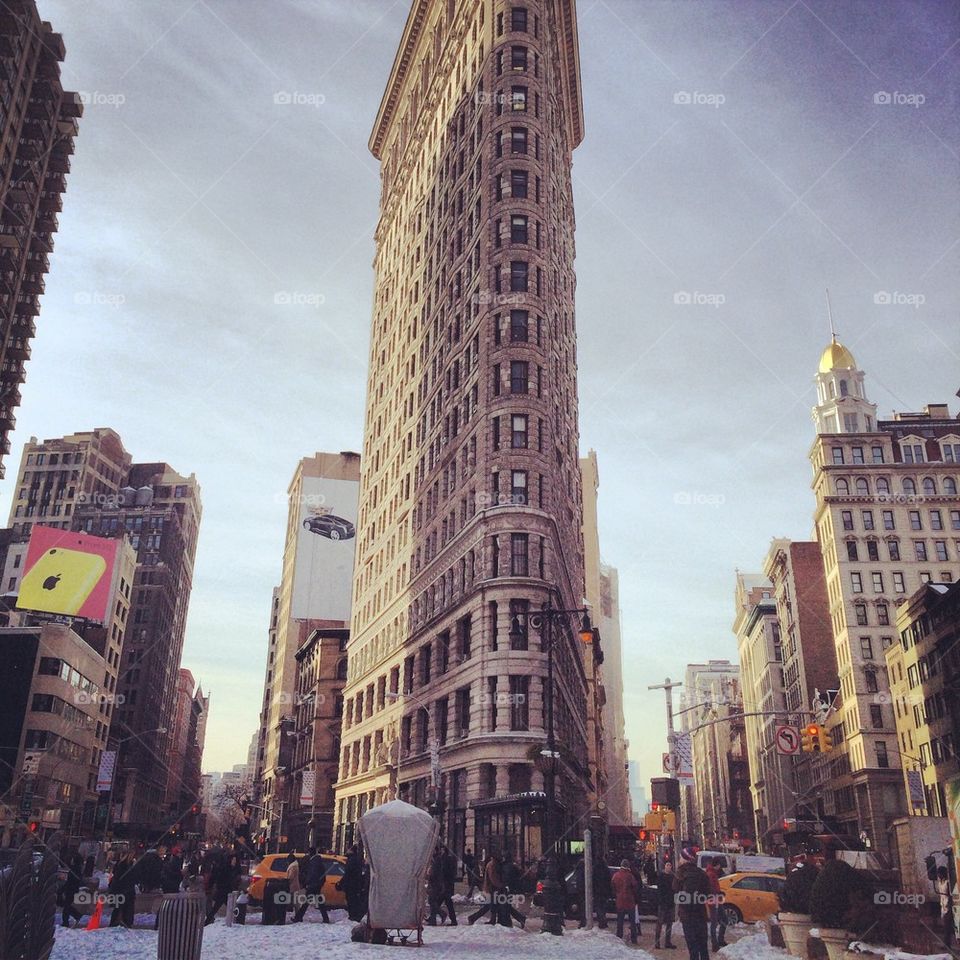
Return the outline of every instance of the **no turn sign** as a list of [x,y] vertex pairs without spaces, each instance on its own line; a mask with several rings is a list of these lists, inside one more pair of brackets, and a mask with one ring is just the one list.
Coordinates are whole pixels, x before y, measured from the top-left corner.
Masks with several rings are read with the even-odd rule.
[[793,755],[799,750],[800,744],[800,734],[798,728],[791,726],[780,726],[776,728],[775,737],[775,742],[778,753],[785,755]]

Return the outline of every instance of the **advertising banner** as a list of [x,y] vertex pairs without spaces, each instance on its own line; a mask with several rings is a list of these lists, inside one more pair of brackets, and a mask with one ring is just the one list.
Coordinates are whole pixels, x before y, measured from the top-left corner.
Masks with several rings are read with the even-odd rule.
[[300,806],[311,806],[314,802],[316,778],[316,773],[312,770],[308,770],[303,772],[300,802]]
[[119,540],[96,537],[86,534],[36,525],[32,529],[16,606],[21,609],[105,622],[110,610]]
[[320,619],[349,622],[350,616],[360,482],[336,479],[305,477],[302,482],[298,516],[294,580],[290,615],[295,619]]
[[678,764],[673,773],[681,782],[685,786],[693,784],[693,766],[692,739],[689,732],[675,734],[673,745],[673,751],[677,759]]
[[97,781],[97,792],[107,792],[111,791],[116,761],[116,751],[108,751],[102,752]]

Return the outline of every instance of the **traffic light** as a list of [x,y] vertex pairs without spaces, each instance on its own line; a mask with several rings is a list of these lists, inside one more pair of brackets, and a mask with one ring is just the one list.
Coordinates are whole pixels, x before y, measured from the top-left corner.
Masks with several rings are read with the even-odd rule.
[[639,832],[639,838],[641,841],[645,841],[648,839],[648,835],[646,829],[641,829]]
[[38,821],[31,821],[28,826],[29,831],[32,833],[37,833],[39,830],[39,826],[40,826]]
[[821,727],[816,723],[806,725],[802,732],[802,743],[801,748],[803,752],[820,752],[821,748]]
[[827,752],[833,749],[833,742],[831,734],[825,726],[819,726],[819,747],[821,752]]

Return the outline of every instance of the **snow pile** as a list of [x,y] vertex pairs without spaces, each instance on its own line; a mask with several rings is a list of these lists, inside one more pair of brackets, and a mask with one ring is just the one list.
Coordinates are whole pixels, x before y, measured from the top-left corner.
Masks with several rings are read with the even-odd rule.
[[[487,960],[555,960],[560,955],[571,960],[627,960],[654,960],[650,954],[617,940],[611,931],[567,929],[562,940],[535,931],[480,924],[468,927],[464,920],[459,926],[427,927],[424,932],[425,947],[435,960],[454,957]],[[351,943],[350,935],[353,925],[347,918],[326,926],[316,919],[297,924],[263,927],[258,924],[226,926],[222,919],[204,929],[202,960],[260,960],[271,957],[287,960],[354,960],[369,951],[378,951],[386,959],[388,955],[380,946]],[[51,960],[155,960],[157,953],[157,934],[151,929],[107,928],[92,932],[59,928]],[[777,960],[784,960],[780,951]]]
[[950,953],[926,955],[918,955],[905,952],[894,946],[866,944],[860,941],[853,941],[848,948],[852,951],[862,953],[867,956],[871,955],[884,957],[884,960],[952,960]]

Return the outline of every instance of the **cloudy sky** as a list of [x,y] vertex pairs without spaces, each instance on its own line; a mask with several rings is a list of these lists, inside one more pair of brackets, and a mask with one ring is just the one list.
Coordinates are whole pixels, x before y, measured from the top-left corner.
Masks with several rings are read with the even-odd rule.
[[[582,0],[578,5],[587,138],[575,154],[582,449],[599,451],[602,554],[621,571],[627,730],[645,777],[657,775],[664,734],[662,696],[645,688],[701,658],[737,658],[732,634],[734,569],[756,570],[772,536],[809,537],[812,377],[829,334],[823,288],[830,287],[838,331],[868,375],[868,390],[883,414],[954,398],[960,382],[958,116],[960,8],[946,0],[723,0]],[[9,464],[26,439],[112,425],[138,460],[164,460],[201,480],[204,512],[184,660],[213,696],[204,766],[220,770],[244,759],[259,710],[271,589],[279,576],[285,517],[283,495],[297,459],[318,450],[360,449],[379,180],[366,144],[407,12],[408,0],[38,0],[41,12],[65,38],[64,83],[88,95]],[[8,510],[12,480],[0,487]]]

